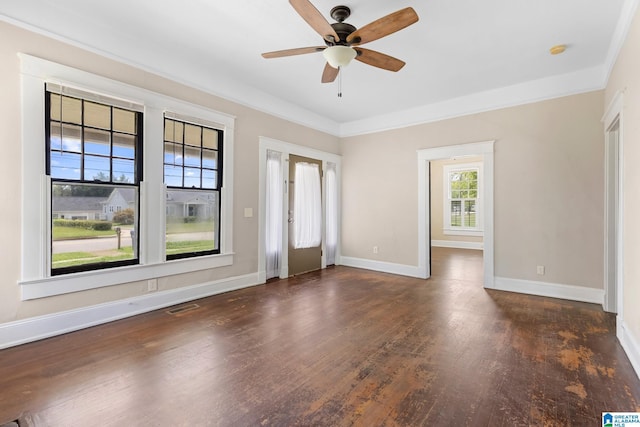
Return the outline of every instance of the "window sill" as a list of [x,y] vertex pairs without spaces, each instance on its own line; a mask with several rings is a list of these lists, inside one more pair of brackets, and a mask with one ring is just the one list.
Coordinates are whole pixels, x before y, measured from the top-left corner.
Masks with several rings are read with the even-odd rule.
[[443,234],[445,235],[462,236],[466,236],[483,237],[483,233],[484,234],[482,230],[460,229],[443,229]]
[[229,253],[202,257],[173,260],[160,263],[130,266],[50,277],[39,279],[26,280],[19,282],[21,289],[21,301],[30,300],[81,291],[151,279],[232,265],[234,253]]

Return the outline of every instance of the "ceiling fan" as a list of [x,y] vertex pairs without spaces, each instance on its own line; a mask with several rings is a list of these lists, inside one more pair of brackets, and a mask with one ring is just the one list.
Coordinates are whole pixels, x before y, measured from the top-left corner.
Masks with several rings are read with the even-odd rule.
[[404,66],[405,62],[385,54],[372,50],[360,47],[360,45],[374,41],[405,28],[419,20],[418,16],[412,7],[408,7],[394,12],[368,24],[359,29],[350,24],[343,22],[350,16],[351,12],[347,6],[337,6],[332,9],[329,15],[338,22],[330,24],[309,0],[290,0],[290,3],[297,12],[318,34],[322,36],[326,46],[305,47],[262,53],[263,58],[276,58],[311,53],[322,52],[327,61],[321,79],[322,83],[334,82],[341,67],[346,66],[354,59],[369,65],[394,72],[398,71]]

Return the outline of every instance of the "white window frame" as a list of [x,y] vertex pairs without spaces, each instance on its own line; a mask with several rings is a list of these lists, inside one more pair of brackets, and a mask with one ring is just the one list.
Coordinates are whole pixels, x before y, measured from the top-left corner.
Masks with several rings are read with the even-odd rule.
[[[116,285],[225,266],[233,265],[233,154],[235,117],[154,92],[25,54],[19,54],[21,62],[22,94],[22,175],[21,276],[19,282],[22,300],[27,300]],[[86,92],[144,105],[143,154],[143,175],[140,185],[140,264],[129,266],[52,276],[50,274],[50,215],[50,180],[45,171],[45,85],[47,81]],[[221,210],[220,254],[199,257],[165,261],[165,217],[156,213],[165,211],[163,175],[163,150],[164,114],[166,110],[217,123],[224,127],[223,156],[223,187],[220,194]]]
[[[483,179],[483,168],[482,162],[475,162],[471,163],[459,163],[443,165],[443,234],[447,235],[468,236],[483,236],[483,231],[482,227],[483,221],[482,215]],[[478,174],[478,194],[476,208],[476,227],[455,227],[451,225],[451,209],[450,186],[450,174],[454,172],[464,171],[477,170]]]

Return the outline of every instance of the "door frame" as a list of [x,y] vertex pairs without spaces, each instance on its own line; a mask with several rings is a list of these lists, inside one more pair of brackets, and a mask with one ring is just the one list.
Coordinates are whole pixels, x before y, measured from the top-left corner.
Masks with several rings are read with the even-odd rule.
[[[340,245],[341,223],[341,156],[336,154],[294,144],[267,137],[259,136],[259,202],[258,247],[258,274],[260,283],[266,282],[266,265],[265,242],[266,218],[266,170],[267,150],[282,152],[282,166],[285,179],[287,184],[284,188],[288,188],[288,161],[290,154],[316,159],[322,161],[323,171],[327,170],[326,164],[330,162],[336,164],[337,202],[338,220],[337,229],[338,237],[335,258],[335,265],[340,265],[341,246]],[[289,209],[288,190],[283,193],[282,259],[279,278],[288,278],[288,251],[286,250],[289,236],[288,232],[287,213]],[[322,220],[323,228],[321,268],[326,268],[326,174],[322,175]]]
[[[602,119],[605,145],[605,210],[604,214],[605,222],[604,257],[604,294],[603,309],[608,312],[617,313],[618,321],[616,322],[619,333],[623,319],[624,249],[624,220],[623,139],[623,94],[619,91],[615,95]],[[611,138],[611,129],[618,124],[617,139]],[[612,244],[615,248],[614,254],[610,249]],[[615,215],[611,210],[615,206]]]
[[430,229],[431,218],[430,203],[430,161],[466,156],[480,156],[483,160],[484,193],[482,206],[483,212],[483,240],[484,288],[494,288],[494,146],[495,140],[480,142],[418,150],[418,269],[422,278],[429,278],[431,274],[430,259],[431,234]]

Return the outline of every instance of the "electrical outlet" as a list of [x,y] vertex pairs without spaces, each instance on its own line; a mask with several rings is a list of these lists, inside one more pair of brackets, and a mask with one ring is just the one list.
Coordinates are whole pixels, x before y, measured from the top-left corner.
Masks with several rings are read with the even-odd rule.
[[545,273],[545,266],[541,265],[538,265],[537,268],[537,274],[540,275],[544,275]]
[[148,292],[158,291],[157,283],[157,279],[151,279],[147,281],[148,287]]
[[373,246],[373,253],[376,254],[378,253],[378,246]]

